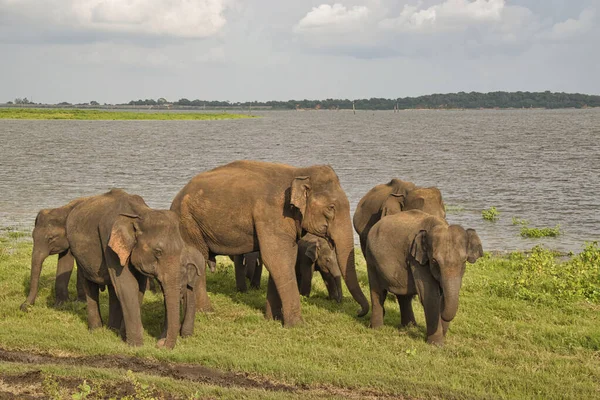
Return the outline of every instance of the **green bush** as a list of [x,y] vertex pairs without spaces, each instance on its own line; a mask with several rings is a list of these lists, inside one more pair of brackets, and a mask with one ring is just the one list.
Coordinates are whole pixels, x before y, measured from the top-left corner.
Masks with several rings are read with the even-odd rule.
[[493,222],[499,219],[500,212],[493,206],[488,209],[482,211],[482,216],[484,220],[492,221]]
[[526,256],[521,253],[514,253],[509,257],[510,265],[515,271],[514,279],[495,282],[490,285],[499,296],[512,297],[528,300],[547,302],[554,302],[558,300],[572,300],[577,301],[586,300],[600,304],[600,249],[597,242],[593,242],[586,244],[581,253],[564,262],[556,261],[557,253],[540,246],[533,247],[531,254]]
[[560,235],[560,225],[557,225],[553,228],[546,227],[544,228],[530,228],[526,225],[521,228],[520,233],[522,237],[530,238],[553,237]]

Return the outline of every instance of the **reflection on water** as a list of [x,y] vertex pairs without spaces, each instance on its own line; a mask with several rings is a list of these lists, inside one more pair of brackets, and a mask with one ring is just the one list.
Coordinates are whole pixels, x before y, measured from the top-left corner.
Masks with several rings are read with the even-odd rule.
[[[197,173],[237,159],[276,161],[298,166],[327,163],[335,168],[353,208],[370,187],[397,177],[425,186],[439,186],[449,207],[448,221],[477,229],[486,250],[508,250],[529,248],[539,241],[562,251],[578,251],[585,240],[600,240],[600,109],[578,110],[440,111],[372,112],[269,112],[259,113],[263,118],[251,120],[207,121],[0,121],[0,225],[30,229],[39,208],[60,206],[76,197],[100,193],[112,187],[120,187],[143,196],[151,207],[168,208],[175,194]],[[529,220],[532,226],[561,226],[562,235],[555,239],[524,239],[519,236],[519,227],[511,225],[513,216]],[[495,205],[501,213],[499,222],[491,223],[481,219],[481,210]]]

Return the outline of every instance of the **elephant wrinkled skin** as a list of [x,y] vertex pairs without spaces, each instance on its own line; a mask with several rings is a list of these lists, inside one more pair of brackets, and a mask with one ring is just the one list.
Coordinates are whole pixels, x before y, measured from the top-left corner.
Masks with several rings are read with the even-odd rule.
[[[172,202],[171,209],[178,214],[181,222],[183,239],[198,248],[207,260],[217,255],[239,255],[260,250],[262,260],[270,275],[267,292],[266,318],[283,319],[284,326],[293,326],[301,322],[300,297],[295,277],[295,264],[297,253],[297,241],[305,231],[328,239],[334,244],[342,275],[353,297],[361,306],[360,315],[365,315],[370,307],[359,286],[355,268],[353,238],[349,203],[336,174],[330,166],[317,166],[298,168],[282,164],[253,161],[237,161],[197,175],[180,191]],[[197,301],[200,311],[210,306],[204,282],[200,282]]]
[[365,255],[370,285],[372,306],[371,327],[376,328],[382,326],[384,313],[383,305],[388,291],[396,295],[400,306],[401,324],[406,325],[415,322],[411,301],[412,297],[417,293],[425,311],[428,343],[442,345],[450,322],[455,317],[458,307],[458,299],[466,262],[473,263],[483,255],[480,239],[474,229],[464,230],[461,226],[448,224],[444,219],[416,210],[412,210],[384,217],[371,228],[367,239]]
[[342,297],[341,274],[335,251],[328,241],[320,237],[307,233],[298,241],[298,254],[296,264],[296,276],[300,293],[302,296],[310,296],[312,279],[314,271],[319,271],[325,283],[328,293],[329,299],[341,302]]
[[[69,247],[66,231],[66,221],[70,212],[86,198],[78,198],[61,207],[41,210],[36,217],[35,224],[32,234],[33,240],[30,286],[26,301],[21,306],[21,311],[27,311],[29,306],[34,304],[39,288],[39,280],[43,263],[49,255],[58,254],[58,259],[55,285],[56,305],[68,301],[68,285],[74,265],[74,260]],[[83,280],[78,267],[77,285],[78,300],[85,301],[85,294],[83,288]]]
[[442,198],[441,192],[436,187],[422,188],[417,186],[411,182],[403,181],[399,179],[393,179],[386,184],[381,184],[374,187],[359,201],[353,219],[353,224],[355,229],[359,236],[361,247],[364,255],[367,237],[371,228],[384,216],[394,214],[401,211],[416,210],[420,210],[432,215],[442,218],[446,216],[444,204]]
[[[182,279],[194,284],[200,278],[188,277],[188,272],[199,277],[205,272],[205,261],[195,249],[187,249],[180,235],[179,219],[175,213],[165,210],[155,210],[148,207],[142,198],[119,189],[113,189],[108,193],[88,198],[74,209],[67,219],[67,237],[73,255],[82,271],[87,302],[88,326],[91,330],[102,326],[99,308],[99,287],[107,284],[109,291],[109,327],[120,330],[129,345],[142,346],[142,325],[140,308],[148,277],[156,277],[164,294],[166,335],[158,343],[158,347],[174,348],[180,329],[180,301],[182,294]],[[195,295],[187,295],[187,302],[192,311],[186,310],[184,324],[187,330],[184,334],[189,334],[195,311]]]

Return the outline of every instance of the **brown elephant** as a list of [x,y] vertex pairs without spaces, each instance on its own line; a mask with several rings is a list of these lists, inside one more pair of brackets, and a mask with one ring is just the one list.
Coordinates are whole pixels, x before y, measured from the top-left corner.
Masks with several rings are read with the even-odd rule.
[[71,251],[83,273],[87,303],[88,325],[90,329],[101,327],[102,321],[99,310],[99,288],[105,284],[109,289],[109,328],[120,329],[128,344],[138,346],[143,344],[140,306],[148,277],[156,277],[163,291],[165,306],[166,332],[158,343],[158,347],[174,348],[180,329],[180,299],[183,294],[186,298],[186,304],[191,310],[185,310],[184,328],[182,335],[191,334],[195,312],[195,296],[192,290],[183,292],[186,280],[192,288],[205,272],[205,260],[199,251],[186,245],[181,237],[178,215],[170,211],[150,209],[139,195],[131,195],[120,189],[113,189],[107,193],[88,198],[74,209],[67,218],[67,237]]
[[329,299],[341,302],[342,297],[341,274],[335,250],[328,241],[320,237],[307,233],[298,242],[298,254],[296,264],[296,276],[300,294],[304,296],[310,296],[312,285],[312,276],[315,271],[319,271],[327,288]]
[[[55,284],[56,306],[68,300],[68,285],[74,266],[74,259],[70,251],[66,233],[66,223],[69,213],[87,198],[78,198],[61,207],[41,210],[37,216],[32,234],[33,240],[30,286],[27,298],[20,307],[22,311],[27,311],[29,306],[34,304],[38,293],[40,276],[43,263],[48,256],[58,254],[58,258]],[[77,286],[78,300],[85,301],[85,294],[83,288],[83,282],[78,267]]]
[[[238,255],[260,250],[263,264],[270,273],[267,294],[266,318],[283,319],[284,326],[293,326],[301,322],[300,297],[295,277],[295,265],[297,253],[297,241],[305,231],[328,239],[334,244],[342,275],[353,297],[361,306],[360,316],[365,315],[369,308],[368,302],[360,288],[355,269],[353,236],[348,200],[333,169],[329,166],[316,166],[297,168],[282,164],[254,161],[237,161],[200,174],[193,178],[176,196],[170,208],[180,216],[183,239],[197,247],[206,259],[212,259],[216,255]],[[199,289],[197,301],[201,310],[210,305],[205,291]]]
[[239,292],[246,292],[247,288],[246,279],[249,279],[251,288],[256,289],[260,288],[261,279],[263,266],[259,251],[248,253],[242,255],[230,256],[230,258],[234,263],[236,278],[236,287]]
[[388,291],[396,295],[399,304],[401,316],[401,325],[415,324],[411,301],[413,296],[417,293],[425,311],[428,343],[442,345],[449,325],[457,313],[459,293],[465,269],[465,261],[473,263],[483,255],[481,242],[474,229],[464,229],[458,225],[449,225],[444,219],[416,210],[412,210],[384,217],[371,228],[367,239],[365,256],[367,264],[372,304],[371,327],[376,328],[383,324],[384,310],[383,306]]
[[359,201],[353,219],[353,224],[355,229],[359,236],[361,247],[364,255],[367,236],[372,226],[380,220],[382,216],[393,214],[400,211],[419,210],[444,219],[446,215],[441,193],[436,187],[422,188],[417,186],[411,182],[403,181],[399,179],[393,179],[386,184],[381,184],[374,187]]

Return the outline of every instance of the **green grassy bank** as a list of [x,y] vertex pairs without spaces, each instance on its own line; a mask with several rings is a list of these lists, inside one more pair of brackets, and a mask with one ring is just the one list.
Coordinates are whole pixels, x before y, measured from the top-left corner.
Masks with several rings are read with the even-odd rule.
[[253,116],[240,114],[218,113],[207,113],[157,112],[112,111],[87,110],[75,109],[40,109],[0,108],[0,119],[50,120],[219,120],[230,119],[253,118]]
[[[451,324],[445,347],[439,348],[425,344],[424,318],[421,306],[414,301],[418,327],[397,329],[400,321],[397,303],[390,297],[386,304],[385,327],[378,330],[368,328],[369,318],[356,318],[357,305],[346,290],[342,305],[327,300],[325,287],[319,276],[314,279],[312,297],[301,301],[305,325],[292,329],[283,329],[278,322],[264,321],[266,275],[261,290],[236,294],[233,267],[227,258],[219,258],[217,272],[208,274],[208,286],[215,313],[197,316],[194,336],[180,340],[173,351],[155,349],[163,317],[162,294],[147,293],[143,307],[145,345],[139,348],[128,347],[112,332],[104,328],[91,333],[87,330],[85,305],[73,301],[57,309],[52,306],[56,257],[51,257],[46,261],[37,302],[28,314],[18,310],[28,291],[30,268],[31,242],[13,235],[0,239],[0,349],[64,357],[122,355],[154,362],[197,363],[224,373],[235,372],[256,380],[289,388],[285,390],[257,387],[245,388],[128,371],[128,367],[104,365],[79,367],[50,363],[0,361],[0,378],[6,381],[12,376],[38,376],[40,390],[49,395],[61,389],[59,397],[72,394],[96,399],[111,384],[129,385],[142,398],[159,398],[168,394],[182,398],[349,398],[389,397],[410,398],[491,399],[500,398],[578,399],[597,398],[600,394],[600,307],[595,293],[600,293],[600,250],[593,244],[563,268],[550,252],[538,249],[529,256],[516,254],[506,257],[486,257],[467,267],[457,317]],[[364,258],[358,256],[357,268],[364,293],[369,294]],[[58,385],[66,379],[86,379],[86,387]],[[562,287],[563,269],[579,283]],[[107,295],[105,291],[101,297],[103,318],[107,318]],[[76,292],[73,278],[70,289],[72,299]]]

